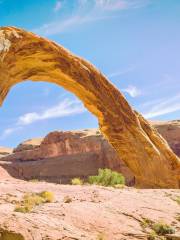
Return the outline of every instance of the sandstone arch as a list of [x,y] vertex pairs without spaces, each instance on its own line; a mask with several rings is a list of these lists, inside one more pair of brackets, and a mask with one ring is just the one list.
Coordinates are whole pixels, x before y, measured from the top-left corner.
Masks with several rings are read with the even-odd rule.
[[86,108],[98,118],[100,129],[119,154],[136,176],[136,184],[142,187],[154,187],[179,188],[180,174],[180,160],[171,150],[164,139],[149,124],[142,116],[133,110],[118,89],[109,82],[105,76],[92,65],[86,61],[74,55],[62,47],[53,42],[26,31],[12,27],[2,27],[0,30],[0,103],[2,103],[11,87],[17,83],[21,82],[27,79],[34,81],[45,81],[54,83],[61,86],[75,94],[84,104]]

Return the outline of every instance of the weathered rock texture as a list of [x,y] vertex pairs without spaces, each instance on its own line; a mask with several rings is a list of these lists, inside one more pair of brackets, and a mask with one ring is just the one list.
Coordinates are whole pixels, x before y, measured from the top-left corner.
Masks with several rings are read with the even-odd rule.
[[[1,191],[0,198],[0,240],[76,240],[96,240],[100,239],[107,240],[148,240],[147,236],[153,230],[144,223],[151,221],[156,222],[162,221],[168,224],[175,229],[176,236],[180,236],[180,225],[178,221],[179,217],[179,206],[176,200],[179,195],[179,190],[140,189],[126,188],[121,190],[117,189],[92,186],[80,186],[60,185],[40,182],[35,183],[13,180],[0,181],[0,187]],[[14,211],[17,201],[21,201],[25,193],[34,192],[40,192],[43,191],[50,191],[54,193],[56,200],[52,203],[45,204],[35,207],[31,213],[20,213]],[[65,203],[64,198],[72,199],[70,203]],[[173,239],[180,239],[178,238],[170,238]]]
[[46,81],[54,83],[63,87],[67,90],[75,94],[84,104],[86,108],[98,118],[100,129],[101,131],[116,150],[118,154],[133,172],[136,177],[137,185],[145,187],[164,187],[179,188],[180,184],[180,160],[172,151],[165,140],[161,138],[155,129],[151,127],[147,121],[139,114],[132,109],[118,89],[113,86],[102,73],[98,71],[95,67],[86,61],[72,54],[68,51],[55,43],[23,30],[11,27],[2,27],[0,30],[0,102],[2,103],[11,87],[17,83],[30,79],[34,81]]
[[170,147],[171,147],[175,154],[180,157],[180,120],[175,120],[173,121],[155,121],[150,123],[158,130],[158,131],[168,143]]
[[12,177],[28,180],[33,179],[45,180],[50,182],[63,183],[67,183],[71,181],[71,179],[75,177],[86,178],[90,175],[94,175],[97,174],[99,168],[109,168],[121,172],[126,178],[126,182],[129,186],[134,184],[134,177],[131,171],[127,167],[123,161],[119,159],[119,157],[115,151],[104,137],[100,133],[97,129],[90,129],[92,130],[61,132],[56,131],[49,134],[43,139],[34,139],[23,142],[18,147],[14,149],[14,153],[0,159],[0,166],[7,170]]

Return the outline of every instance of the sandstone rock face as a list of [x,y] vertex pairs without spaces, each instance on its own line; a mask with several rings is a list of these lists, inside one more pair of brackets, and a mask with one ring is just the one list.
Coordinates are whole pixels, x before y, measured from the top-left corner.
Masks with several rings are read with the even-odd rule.
[[145,187],[150,187],[179,188],[180,184],[180,160],[172,151],[167,143],[147,121],[139,114],[132,109],[118,89],[113,86],[102,73],[98,71],[95,67],[86,61],[72,54],[62,47],[50,41],[40,37],[32,33],[12,27],[1,27],[0,31],[0,102],[2,103],[11,87],[17,83],[30,79],[34,81],[45,81],[54,83],[63,87],[67,90],[75,94],[84,104],[87,109],[98,118],[100,129],[101,131],[115,149],[117,153],[133,172],[136,178],[136,184]]
[[[18,145],[18,147],[14,149],[13,154],[7,156],[1,159],[0,165],[8,170],[9,174],[14,177],[28,180],[32,179],[36,179],[59,183],[68,183],[74,177],[86,178],[87,176],[97,174],[98,168],[110,168],[121,173],[125,176],[127,185],[134,185],[134,175],[126,165],[119,157],[115,151],[104,137],[103,137],[98,129],[85,129],[87,130],[62,132],[57,131],[48,134],[45,138],[41,138],[28,140]],[[177,155],[180,156],[180,121],[158,122],[150,122],[167,141]]]
[[5,168],[4,170],[4,168],[0,166],[0,180],[3,181],[1,180],[6,180],[12,178],[8,173],[6,170]]
[[99,168],[103,168],[107,167],[122,173],[126,178],[126,183],[130,185],[134,184],[134,177],[132,173],[122,160],[119,160],[119,157],[115,151],[107,141],[100,133],[97,129],[90,129],[92,130],[61,132],[58,131],[50,133],[43,139],[34,139],[23,142],[18,147],[14,149],[13,154],[7,156],[3,158],[1,158],[0,165],[9,172],[10,175],[16,178],[24,179],[28,180],[32,179],[36,179],[59,183],[68,183],[72,178],[76,177],[87,178],[88,176],[97,174]]
[[44,138],[33,138],[35,139],[30,139],[26,141],[25,141],[22,143],[18,145],[18,147],[13,150],[13,153],[15,153],[28,150],[33,150],[39,147],[43,139]]
[[[5,240],[9,239],[16,240],[79,240],[95,240],[99,239],[112,240],[147,240],[148,233],[152,231],[149,227],[145,227],[145,219],[155,222],[163,221],[175,229],[176,236],[180,236],[180,228],[178,220],[179,216],[179,206],[175,199],[179,194],[179,190],[163,189],[135,189],[131,188],[119,189],[91,186],[77,186],[63,185],[41,182],[35,183],[13,180],[14,181],[0,181],[0,187],[1,191],[0,198],[0,239]],[[32,213],[23,213],[15,212],[16,201],[21,201],[25,193],[34,192],[38,193],[42,191],[50,191],[54,193],[56,200],[52,203],[48,203],[35,207]],[[65,203],[64,198],[68,196],[72,201],[69,203]]]
[[163,122],[165,121],[157,122],[152,122],[153,125],[163,137],[164,138],[165,138],[169,145],[171,147],[175,154],[180,157],[180,120],[173,120],[175,121],[171,121]]

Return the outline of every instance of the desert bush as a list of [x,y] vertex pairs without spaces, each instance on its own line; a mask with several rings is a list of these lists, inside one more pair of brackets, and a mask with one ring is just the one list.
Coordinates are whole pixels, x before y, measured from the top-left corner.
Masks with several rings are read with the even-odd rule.
[[79,178],[74,178],[71,180],[71,184],[74,185],[83,185],[83,180]]
[[35,183],[39,182],[39,180],[34,178],[32,179],[30,179],[29,182]]
[[152,228],[152,226],[154,223],[151,219],[147,218],[144,217],[141,222],[141,226],[144,228],[149,228],[147,227]]
[[113,188],[120,189],[124,189],[125,185],[123,184],[117,184],[113,186],[115,187]]
[[176,196],[176,198],[174,199],[180,206],[180,196]]
[[18,202],[16,206],[14,211],[18,212],[27,213],[32,211],[34,207],[40,205],[44,203],[49,203],[54,201],[54,194],[52,192],[44,191],[43,192],[37,193],[26,193],[23,197],[22,201]]
[[149,234],[147,239],[150,240],[156,240],[157,239],[157,235],[155,231],[151,231]]
[[155,230],[153,231],[159,235],[171,234],[175,233],[175,230],[170,226],[169,225],[162,222],[158,222],[160,223],[156,223],[152,225],[152,229]]
[[15,212],[28,213],[32,211],[33,207],[34,206],[28,205],[23,205],[20,204],[16,205],[16,206],[14,210]]
[[114,186],[123,185],[125,184],[125,180],[124,176],[120,173],[113,171],[109,169],[99,169],[98,171],[98,175],[96,176],[89,176],[88,181],[88,183],[93,184],[95,184],[105,186]]
[[44,191],[40,193],[39,194],[39,195],[42,199],[43,197],[44,202],[46,203],[50,203],[54,201],[54,193],[48,191]]

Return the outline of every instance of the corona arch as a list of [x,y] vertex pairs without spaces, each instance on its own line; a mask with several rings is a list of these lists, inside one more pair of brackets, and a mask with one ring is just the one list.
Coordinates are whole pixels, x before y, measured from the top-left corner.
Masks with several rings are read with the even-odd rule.
[[0,30],[0,103],[2,103],[12,86],[28,79],[34,81],[45,81],[57,84],[76,95],[83,103],[88,110],[98,118],[100,128],[102,132],[115,149],[121,158],[133,172],[136,178],[136,184],[143,187],[179,188],[180,174],[180,160],[172,151],[166,142],[157,132],[142,116],[132,109],[126,100],[116,87],[111,84],[103,74],[88,62],[74,55],[67,50],[53,42],[21,29],[10,27],[2,27]]

